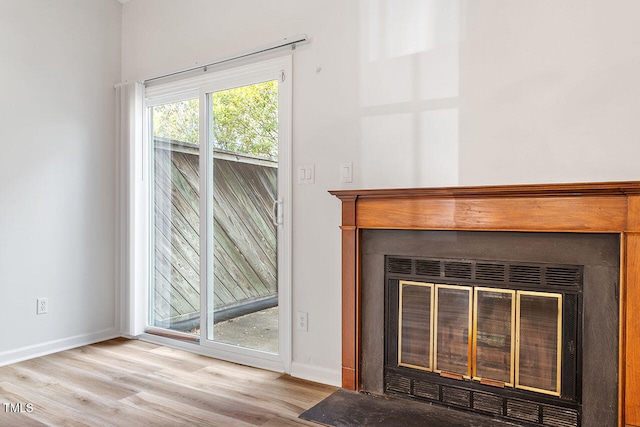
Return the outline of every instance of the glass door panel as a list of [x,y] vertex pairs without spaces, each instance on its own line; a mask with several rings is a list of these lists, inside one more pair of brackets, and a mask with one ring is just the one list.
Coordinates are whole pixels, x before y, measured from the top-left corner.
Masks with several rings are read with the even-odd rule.
[[517,315],[518,329],[518,343],[516,357],[516,387],[554,395],[560,395],[560,380],[562,325],[562,295],[547,293],[520,291],[518,295],[518,311]]
[[211,260],[213,273],[208,292],[208,340],[269,353],[278,353],[278,279],[277,240],[279,215],[278,188],[278,80],[272,80],[209,93],[207,97],[208,107],[209,133],[212,149],[210,168],[212,172],[211,214],[213,255]]
[[399,292],[399,328],[400,334],[398,338],[398,362],[399,366],[405,366],[425,370],[432,370],[432,335],[433,285],[425,283],[401,281]]
[[150,116],[153,153],[152,158],[152,172],[154,185],[152,189],[152,262],[149,316],[150,326],[188,335],[197,335],[200,319],[200,261],[199,238],[199,129],[198,118],[199,102],[197,98],[161,104],[150,108]]
[[474,307],[474,378],[491,380],[501,382],[507,385],[513,385],[513,364],[515,308],[514,297],[516,291],[477,287],[475,291]]
[[435,367],[436,371],[442,371],[467,377],[470,376],[470,366],[471,344],[470,336],[472,325],[472,288],[466,286],[436,285],[436,316]]

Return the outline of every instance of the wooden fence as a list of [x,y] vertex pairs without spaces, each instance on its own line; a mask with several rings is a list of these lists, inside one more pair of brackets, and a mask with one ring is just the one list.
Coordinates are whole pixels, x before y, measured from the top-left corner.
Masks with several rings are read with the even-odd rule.
[[[277,162],[228,152],[214,151],[213,217],[214,255],[213,265],[214,279],[214,294],[213,303],[215,312],[236,311],[243,307],[260,305],[260,301],[277,301],[277,287],[276,228],[272,221],[273,215],[272,208],[277,186]],[[155,179],[154,200],[154,304],[155,326],[177,328],[181,325],[196,324],[200,316],[200,272],[199,157],[197,145],[167,140],[156,139],[154,154],[154,175]]]

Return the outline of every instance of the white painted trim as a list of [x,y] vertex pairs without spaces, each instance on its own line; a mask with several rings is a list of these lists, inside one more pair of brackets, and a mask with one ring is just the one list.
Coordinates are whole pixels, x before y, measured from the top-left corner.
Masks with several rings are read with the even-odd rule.
[[116,230],[115,243],[115,308],[116,328],[121,331],[126,327],[127,321],[126,314],[128,287],[127,288],[129,245],[129,221],[127,205],[129,198],[129,175],[126,136],[129,125],[125,115],[126,103],[128,99],[126,95],[126,84],[122,83],[115,86],[116,100],[116,132],[117,132],[115,164],[115,193],[114,214]]
[[146,138],[147,128],[146,111],[143,105],[144,89],[140,83],[135,83],[132,88],[133,92],[130,100],[128,148],[129,185],[128,216],[129,221],[128,238],[129,250],[128,285],[127,327],[122,331],[128,335],[135,336],[143,332],[146,325],[147,310],[146,305],[148,276],[149,250],[149,240],[148,219],[150,214],[149,209],[149,170],[148,147]]
[[283,223],[277,228],[278,254],[278,265],[279,307],[284,308],[279,310],[279,352],[286,373],[291,373],[293,330],[292,313],[293,309],[292,294],[292,226],[293,220],[292,185],[291,187],[293,165],[292,161],[293,139],[293,86],[292,82],[293,66],[293,59],[290,55],[281,58],[281,76],[285,76],[284,81],[279,81],[279,105],[285,105],[288,110],[279,109],[283,114],[279,119],[278,197],[282,202],[282,209]]
[[121,336],[120,332],[115,328],[110,328],[98,332],[87,334],[78,335],[20,348],[7,351],[0,353],[0,366],[3,366],[59,352],[116,338]]
[[311,381],[334,386],[341,387],[341,369],[333,369],[318,367],[297,362],[293,362],[291,366],[291,376]]
[[201,345],[195,342],[183,341],[176,339],[146,333],[135,337],[142,341],[190,352],[212,358],[271,371],[278,372],[284,372],[284,367],[280,360],[268,357],[273,355],[265,354],[265,359],[251,354],[259,354],[259,352],[253,351],[244,351],[240,348],[229,351],[221,350],[219,346],[215,348]]
[[115,295],[117,303],[116,316],[116,325],[123,335],[134,336],[144,331],[145,322],[143,313],[136,309],[136,304],[145,298],[145,286],[139,284],[146,279],[146,261],[147,256],[146,231],[147,196],[145,187],[147,180],[144,172],[147,168],[144,157],[143,134],[143,86],[138,83],[125,83],[116,85],[117,105],[116,125],[118,129],[116,151],[116,169],[117,173],[116,188],[116,272]]

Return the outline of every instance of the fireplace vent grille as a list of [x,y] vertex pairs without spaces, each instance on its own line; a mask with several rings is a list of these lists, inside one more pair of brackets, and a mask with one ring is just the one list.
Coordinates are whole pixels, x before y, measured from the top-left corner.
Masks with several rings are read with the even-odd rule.
[[509,276],[510,282],[515,283],[527,284],[532,285],[541,285],[541,267],[537,266],[513,264],[509,266]]
[[454,387],[443,387],[442,394],[442,402],[446,404],[453,405],[465,408],[470,408],[471,391]]
[[562,408],[558,408],[554,407],[544,406],[542,409],[542,419],[545,426],[560,427],[570,427],[578,425],[578,417],[576,411],[569,410]]
[[429,382],[422,381],[418,380],[414,380],[414,394],[415,396],[432,400],[439,400],[439,385]]
[[459,408],[471,409],[492,416],[499,417],[526,425],[556,427],[576,427],[580,425],[578,410],[529,401],[524,401],[517,398],[444,384],[433,383],[405,377],[388,369],[385,378],[385,391],[391,394],[409,396],[422,400]]
[[441,262],[434,260],[425,260],[417,259],[416,262],[416,275],[437,277],[441,275]]
[[472,263],[466,262],[460,262],[444,261],[445,277],[449,278],[460,279],[472,279],[473,267]]
[[473,406],[474,410],[480,411],[494,415],[503,415],[503,398],[496,396],[488,394],[482,393],[474,393]]
[[504,282],[506,279],[506,269],[504,264],[476,263],[476,279],[497,282]]
[[387,257],[387,272],[391,274],[397,274],[430,278],[434,280],[443,279],[466,281],[475,281],[483,283],[512,283],[531,287],[548,286],[579,286],[582,282],[582,266],[503,262],[492,262],[440,259],[422,259],[398,257]]
[[540,405],[530,402],[521,401],[514,399],[509,399],[507,402],[507,409],[506,413],[507,417],[530,422],[534,423],[538,422],[539,418]]
[[413,259],[403,258],[396,258],[390,257],[388,260],[388,272],[396,274],[412,274],[413,263]]
[[577,285],[582,282],[581,271],[579,268],[565,267],[549,267],[545,269],[545,280],[547,285]]
[[392,391],[407,394],[412,394],[412,380],[406,377],[398,375],[391,375],[387,377],[386,388],[388,391]]

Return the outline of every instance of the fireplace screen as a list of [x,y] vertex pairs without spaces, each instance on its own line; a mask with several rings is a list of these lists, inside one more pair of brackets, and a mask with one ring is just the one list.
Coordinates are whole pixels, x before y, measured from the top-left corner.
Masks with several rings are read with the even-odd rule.
[[562,356],[562,294],[555,293],[443,284],[425,283],[401,280],[399,284],[398,313],[398,365],[437,373],[448,378],[473,379],[485,384],[503,387],[507,386],[556,396],[560,395],[560,371]]
[[418,399],[466,409],[531,425],[559,427],[577,426],[581,425],[582,339],[582,306],[583,266],[505,261],[404,257],[386,256],[384,393],[406,395]]
[[[385,255],[383,388],[385,393],[404,396],[499,417],[527,425],[558,427],[580,426],[583,400],[583,296],[584,265],[576,265],[511,261],[413,257]],[[376,378],[368,371],[367,381],[373,382]]]

